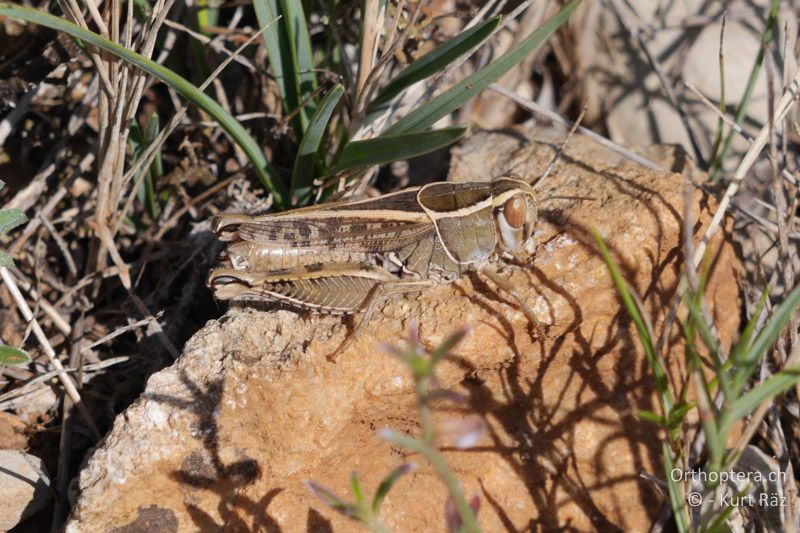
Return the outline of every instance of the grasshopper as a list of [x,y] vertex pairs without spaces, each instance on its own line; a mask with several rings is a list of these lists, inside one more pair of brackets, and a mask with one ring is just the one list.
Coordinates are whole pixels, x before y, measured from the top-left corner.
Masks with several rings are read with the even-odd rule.
[[441,284],[452,283],[469,270],[481,272],[516,299],[531,322],[540,330],[540,325],[532,310],[505,280],[497,276],[490,266],[498,257],[519,251],[531,237],[537,216],[536,197],[532,185],[512,174],[486,182],[436,182],[364,200],[329,203],[269,215],[220,214],[213,219],[212,229],[227,246],[220,256],[221,266],[210,271],[208,283],[218,299],[275,301],[298,308],[337,314],[351,314],[364,311],[363,317],[336,353],[344,349],[355,334],[369,319],[376,305],[396,294],[423,290]]

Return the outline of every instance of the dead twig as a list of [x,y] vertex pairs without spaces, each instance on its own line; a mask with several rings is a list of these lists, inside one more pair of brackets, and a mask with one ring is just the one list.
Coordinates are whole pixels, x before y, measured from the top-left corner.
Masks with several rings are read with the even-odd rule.
[[51,364],[56,370],[66,392],[77,408],[95,439],[100,441],[101,435],[94,423],[74,384],[66,372],[51,345],[49,340],[36,319],[20,291],[13,277],[7,268],[0,266],[0,274],[15,302],[26,321],[31,323],[33,331]]

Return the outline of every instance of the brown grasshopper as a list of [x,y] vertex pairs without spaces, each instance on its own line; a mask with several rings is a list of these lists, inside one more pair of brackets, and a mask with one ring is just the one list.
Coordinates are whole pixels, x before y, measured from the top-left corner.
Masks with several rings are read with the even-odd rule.
[[339,314],[365,313],[354,331],[336,353],[344,349],[352,337],[369,319],[377,304],[396,294],[421,290],[455,281],[467,270],[479,271],[516,299],[532,323],[539,328],[539,323],[532,310],[509,284],[488,267],[500,254],[512,254],[520,250],[532,235],[537,215],[535,194],[532,185],[510,174],[487,182],[438,182],[406,189],[367,200],[337,202],[261,216],[223,214],[213,218],[212,229],[228,247],[220,256],[222,266],[211,271],[208,282],[218,299],[276,301],[299,308]]

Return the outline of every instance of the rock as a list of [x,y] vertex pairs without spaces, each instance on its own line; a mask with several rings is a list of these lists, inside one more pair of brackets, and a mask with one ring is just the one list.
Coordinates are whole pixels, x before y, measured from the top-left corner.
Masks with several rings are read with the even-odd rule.
[[15,450],[0,450],[0,531],[7,531],[44,508],[50,500],[51,494],[49,487],[50,483],[43,461],[38,457]]
[[[584,3],[571,23],[574,27],[577,44],[575,59],[579,65],[581,92],[588,105],[587,121],[591,122],[602,117],[612,140],[624,145],[648,146],[654,143],[680,143],[689,153],[693,153],[689,136],[679,114],[669,100],[657,73],[637,42],[624,29],[614,11],[601,3]],[[691,84],[718,108],[720,100],[720,11],[710,12],[706,1],[690,0],[663,5],[647,0],[632,0],[618,5],[627,21],[642,28],[644,41],[667,78],[705,157],[710,153],[718,126],[718,114],[689,89],[683,87],[683,82]],[[749,23],[748,18],[734,15],[750,9],[766,14],[771,7],[768,1],[731,0],[724,5],[728,13],[723,41],[725,102],[730,110],[742,105],[746,85],[760,48],[763,29]],[[743,124],[765,124],[768,117],[768,82],[763,68],[754,85]],[[771,44],[792,49],[797,45],[798,18],[795,9],[780,7]],[[741,155],[751,146],[748,140],[735,135],[730,156],[724,162],[725,166],[738,165]],[[798,63],[792,54],[787,55],[785,68],[791,78],[796,71]],[[689,23],[705,17],[709,19],[691,28]],[[781,95],[780,82],[776,80],[775,93]]]
[[[653,379],[633,328],[621,308],[607,270],[587,232],[596,226],[659,327],[673,295],[681,262],[681,225],[686,184],[681,174],[647,171],[577,135],[553,173],[539,186],[544,198],[556,194],[592,198],[543,201],[531,259],[501,272],[530,303],[549,328],[540,340],[512,299],[493,290],[491,283],[469,275],[451,285],[394,299],[383,306],[335,365],[326,359],[348,332],[340,318],[240,307],[209,323],[190,340],[175,365],[152,376],[141,399],[116,419],[113,429],[80,475],[81,494],[67,528],[69,532],[147,528],[169,531],[212,529],[304,531],[352,531],[354,526],[309,494],[302,481],[313,480],[347,496],[351,472],[355,471],[370,494],[388,471],[408,460],[420,466],[397,483],[384,502],[382,517],[392,531],[443,531],[445,490],[424,461],[375,437],[380,428],[416,431],[417,417],[410,377],[401,363],[379,350],[379,341],[399,343],[415,320],[424,345],[434,347],[462,324],[472,331],[440,368],[440,384],[466,395],[471,409],[485,417],[490,434],[472,450],[446,449],[446,458],[470,495],[478,493],[482,501],[479,520],[485,531],[563,528],[645,530],[658,515],[663,501],[639,474],[661,475],[660,435],[654,426],[635,417],[637,409],[658,410]],[[450,176],[455,179],[487,178],[508,170],[529,178],[543,173],[563,133],[518,131],[478,134],[455,152]],[[738,263],[732,245],[716,238],[714,268],[707,296],[720,335],[727,343],[739,328]],[[691,171],[679,149],[660,147],[648,155],[674,171]],[[693,190],[690,209],[698,233],[710,220],[707,200]],[[681,372],[682,349],[673,335],[674,372]],[[454,417],[454,412],[439,412],[439,419]]]

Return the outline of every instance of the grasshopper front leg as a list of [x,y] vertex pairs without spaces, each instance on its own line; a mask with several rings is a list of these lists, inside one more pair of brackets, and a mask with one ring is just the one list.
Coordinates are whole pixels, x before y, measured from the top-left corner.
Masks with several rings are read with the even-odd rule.
[[538,319],[530,306],[521,295],[517,292],[516,288],[498,274],[491,266],[488,265],[478,269],[478,273],[484,275],[489,279],[499,288],[511,296],[520,306],[523,312],[534,327],[540,337],[544,337],[544,325]]

